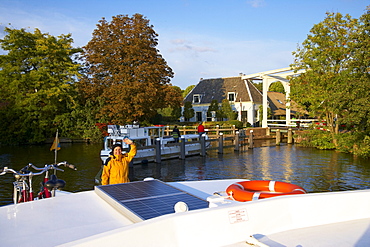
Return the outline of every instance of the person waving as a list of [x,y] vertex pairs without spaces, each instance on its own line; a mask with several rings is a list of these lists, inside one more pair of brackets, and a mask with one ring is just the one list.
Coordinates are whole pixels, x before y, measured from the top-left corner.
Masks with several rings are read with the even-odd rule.
[[102,185],[115,184],[131,182],[128,177],[129,171],[129,164],[135,156],[137,151],[136,146],[131,139],[126,138],[122,141],[130,146],[130,150],[129,153],[122,154],[122,144],[117,144],[113,145],[111,154],[104,166],[101,178]]

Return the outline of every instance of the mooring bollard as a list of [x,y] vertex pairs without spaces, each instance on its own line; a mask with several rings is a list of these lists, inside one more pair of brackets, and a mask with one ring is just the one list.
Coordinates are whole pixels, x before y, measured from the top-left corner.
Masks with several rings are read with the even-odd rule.
[[185,137],[181,136],[180,149],[180,159],[183,159],[183,161],[186,157],[185,142]]
[[200,139],[201,149],[200,155],[202,156],[206,156],[206,145],[205,134],[203,134]]
[[161,142],[160,138],[157,138],[156,141],[156,158],[155,162],[157,163],[161,163]]
[[281,134],[280,129],[277,129],[276,134],[276,145],[280,145],[281,139]]
[[219,133],[219,144],[218,153],[222,154],[223,152],[223,133]]
[[288,144],[292,144],[293,143],[293,139],[292,130],[290,127],[288,130],[288,138],[287,142]]
[[253,130],[250,130],[249,139],[249,148],[252,149],[253,149]]
[[239,144],[240,146],[239,139],[239,131],[236,131],[235,134],[235,139],[234,140],[235,144],[234,142],[235,146],[234,151],[239,151]]

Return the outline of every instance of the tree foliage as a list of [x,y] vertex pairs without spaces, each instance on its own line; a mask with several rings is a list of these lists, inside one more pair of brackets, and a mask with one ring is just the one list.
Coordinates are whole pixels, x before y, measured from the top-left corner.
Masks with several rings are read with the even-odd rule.
[[348,98],[348,109],[345,116],[347,120],[344,123],[350,126],[356,125],[359,130],[370,131],[370,109],[369,105],[370,93],[370,21],[370,5],[367,9],[366,13],[361,16],[359,28],[354,32],[351,44],[352,52],[352,57],[349,62],[349,69],[353,78],[353,83],[355,84],[351,89],[351,93]]
[[[169,106],[165,108],[161,109],[158,109],[158,114],[159,114],[163,117],[165,118],[163,119],[171,122],[178,121],[178,120],[181,116],[181,106],[176,105],[174,106]],[[176,86],[172,86],[173,90],[179,94],[177,95],[181,95],[182,93],[182,91],[180,87]]]
[[285,94],[285,90],[284,87],[280,81],[276,81],[278,82],[274,82],[270,85],[269,90],[270,91],[275,92],[279,92]]
[[309,106],[310,113],[327,121],[332,134],[337,134],[339,129],[339,123],[344,121],[344,117],[347,113],[349,109],[348,105],[354,89],[358,86],[358,82],[354,80],[353,76],[351,72],[350,65],[352,59],[353,36],[357,32],[358,26],[358,19],[353,19],[348,15],[344,16],[339,13],[327,13],[325,20],[313,26],[307,38],[294,54],[296,59],[292,66],[296,71],[304,69],[306,72],[292,79],[291,84],[292,91],[290,97],[301,105]]
[[182,114],[186,120],[187,120],[194,117],[195,113],[193,108],[192,107],[192,103],[190,101],[186,101],[184,104],[184,107],[183,114]]
[[226,99],[224,99],[222,100],[222,104],[221,108],[224,115],[228,120],[236,120],[237,117],[237,113],[233,111],[229,101]]
[[[349,152],[362,157],[369,157],[370,149],[368,145],[370,126],[370,109],[369,105],[370,93],[370,57],[369,53],[370,43],[370,10],[368,6],[367,12],[358,19],[353,19],[348,15],[328,13],[326,19],[312,28],[310,34],[295,54],[296,59],[292,67],[296,70],[304,69],[307,71],[291,80],[291,98],[307,109],[313,115],[326,120],[330,131],[326,133],[312,134],[312,138],[308,138],[308,144],[320,148],[335,148],[340,151]],[[345,133],[339,132],[340,125],[349,127],[350,132]]]
[[100,21],[93,33],[93,37],[84,48],[83,57],[85,61],[87,76],[80,81],[79,88],[84,98],[96,99],[95,105],[98,109],[97,119],[107,119],[111,122],[117,124],[129,123],[135,120],[142,121],[148,121],[156,115],[157,110],[168,106],[175,107],[180,106],[181,94],[170,85],[170,80],[173,76],[173,72],[156,48],[158,44],[157,35],[149,21],[139,14],[135,14],[131,17],[124,15],[113,16],[110,23],[104,18]]
[[220,109],[218,101],[214,99],[213,101],[212,99],[210,106],[208,108],[207,113],[207,117],[212,117],[212,112],[215,112],[216,118],[221,117],[222,117],[222,113],[220,117],[219,114],[220,116]]
[[196,85],[191,85],[189,86],[184,90],[183,91],[182,95],[184,99],[188,94],[195,86]]
[[263,83],[262,82],[258,82],[257,84],[257,82],[253,82],[253,84],[261,93],[263,90]]
[[[5,51],[6,55],[0,55],[0,112],[2,116],[0,122],[0,131],[2,134],[2,142],[25,143],[40,142],[53,135],[58,127],[61,127],[58,122],[58,118],[62,115],[67,115],[77,106],[76,97],[76,91],[74,86],[74,82],[79,73],[79,65],[75,62],[74,57],[80,50],[72,47],[73,41],[70,34],[55,37],[36,29],[33,33],[29,32],[24,29],[15,29],[6,27],[5,30],[6,35],[0,41],[1,48]],[[60,130],[63,134],[68,135],[67,130],[62,128]]]

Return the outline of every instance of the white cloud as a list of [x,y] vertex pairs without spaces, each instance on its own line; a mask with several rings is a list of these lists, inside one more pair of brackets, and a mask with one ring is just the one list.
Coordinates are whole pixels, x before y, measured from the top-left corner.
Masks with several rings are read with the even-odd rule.
[[159,43],[160,50],[164,58],[176,74],[171,83],[184,89],[188,86],[197,84],[200,78],[214,78],[238,76],[240,73],[249,74],[279,68],[288,67],[293,61],[292,52],[296,47],[296,43],[276,40],[230,40],[225,37],[212,37],[205,35],[186,33],[167,33],[163,31]]
[[171,53],[175,53],[178,51],[187,51],[196,53],[211,52],[215,52],[215,50],[203,44],[196,44],[194,45],[192,41],[184,39],[173,39],[175,40],[170,40],[168,43],[169,47],[167,47],[167,50]]
[[6,9],[0,7],[0,24],[7,27],[10,22],[10,27],[18,29],[23,28],[30,29],[28,30],[32,31],[37,28],[41,30],[41,32],[48,33],[55,36],[71,33],[74,40],[76,46],[82,46],[86,44],[91,38],[91,33],[95,27],[94,22],[88,21],[82,19],[70,17],[50,10],[46,11],[38,9],[37,11],[29,12],[24,11],[19,9]]
[[[247,37],[228,38],[228,36],[219,35],[215,36],[208,35],[204,33],[188,33],[163,29],[165,30],[157,30],[160,35],[158,48],[164,58],[176,74],[171,83],[184,89],[190,85],[198,84],[200,78],[213,78],[237,76],[242,72],[246,74],[279,68],[286,67],[292,62],[292,57],[291,52],[296,49],[296,44],[277,40],[251,40]],[[84,20],[77,17],[69,17],[62,14],[50,11],[41,13],[34,11],[30,13],[14,10],[16,9],[5,11],[0,8],[0,25],[7,25],[7,20],[11,20],[13,27],[18,28],[37,27],[43,32],[47,32],[53,35],[72,33],[72,37],[75,41],[75,46],[84,46],[90,39],[97,20]]]
[[253,7],[255,8],[264,7],[266,5],[265,0],[248,0],[247,3]]

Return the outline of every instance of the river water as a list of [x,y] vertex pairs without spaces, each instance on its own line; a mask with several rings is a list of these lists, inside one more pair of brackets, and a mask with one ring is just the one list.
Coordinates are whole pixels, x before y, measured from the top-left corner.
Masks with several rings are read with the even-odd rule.
[[[209,150],[206,157],[196,156],[188,157],[184,160],[175,159],[164,161],[160,164],[152,163],[145,165],[134,165],[130,170],[130,181],[141,180],[147,177],[153,177],[166,182],[175,181],[185,181],[237,178],[253,180],[272,180],[289,182],[301,186],[311,193],[317,192],[370,189],[370,160],[357,158],[349,154],[340,153],[333,151],[299,147],[296,145],[284,144],[276,146],[268,141],[257,142],[254,149],[243,148],[237,152],[232,147],[224,149],[223,154],[219,154],[217,150]],[[58,178],[65,180],[66,184],[65,191],[76,192],[94,189],[96,174],[100,171],[101,163],[99,155],[102,144],[73,143],[61,143],[61,149],[58,153],[57,161],[66,161],[77,166],[77,171],[64,168],[65,172],[58,172]],[[50,145],[34,145],[30,146],[20,146],[0,147],[0,167],[7,167],[18,170],[30,163],[40,167],[54,162],[54,152],[49,151]],[[12,203],[12,194],[14,177],[10,174],[0,176],[0,206]],[[34,177],[34,190],[38,191],[42,177]]]

